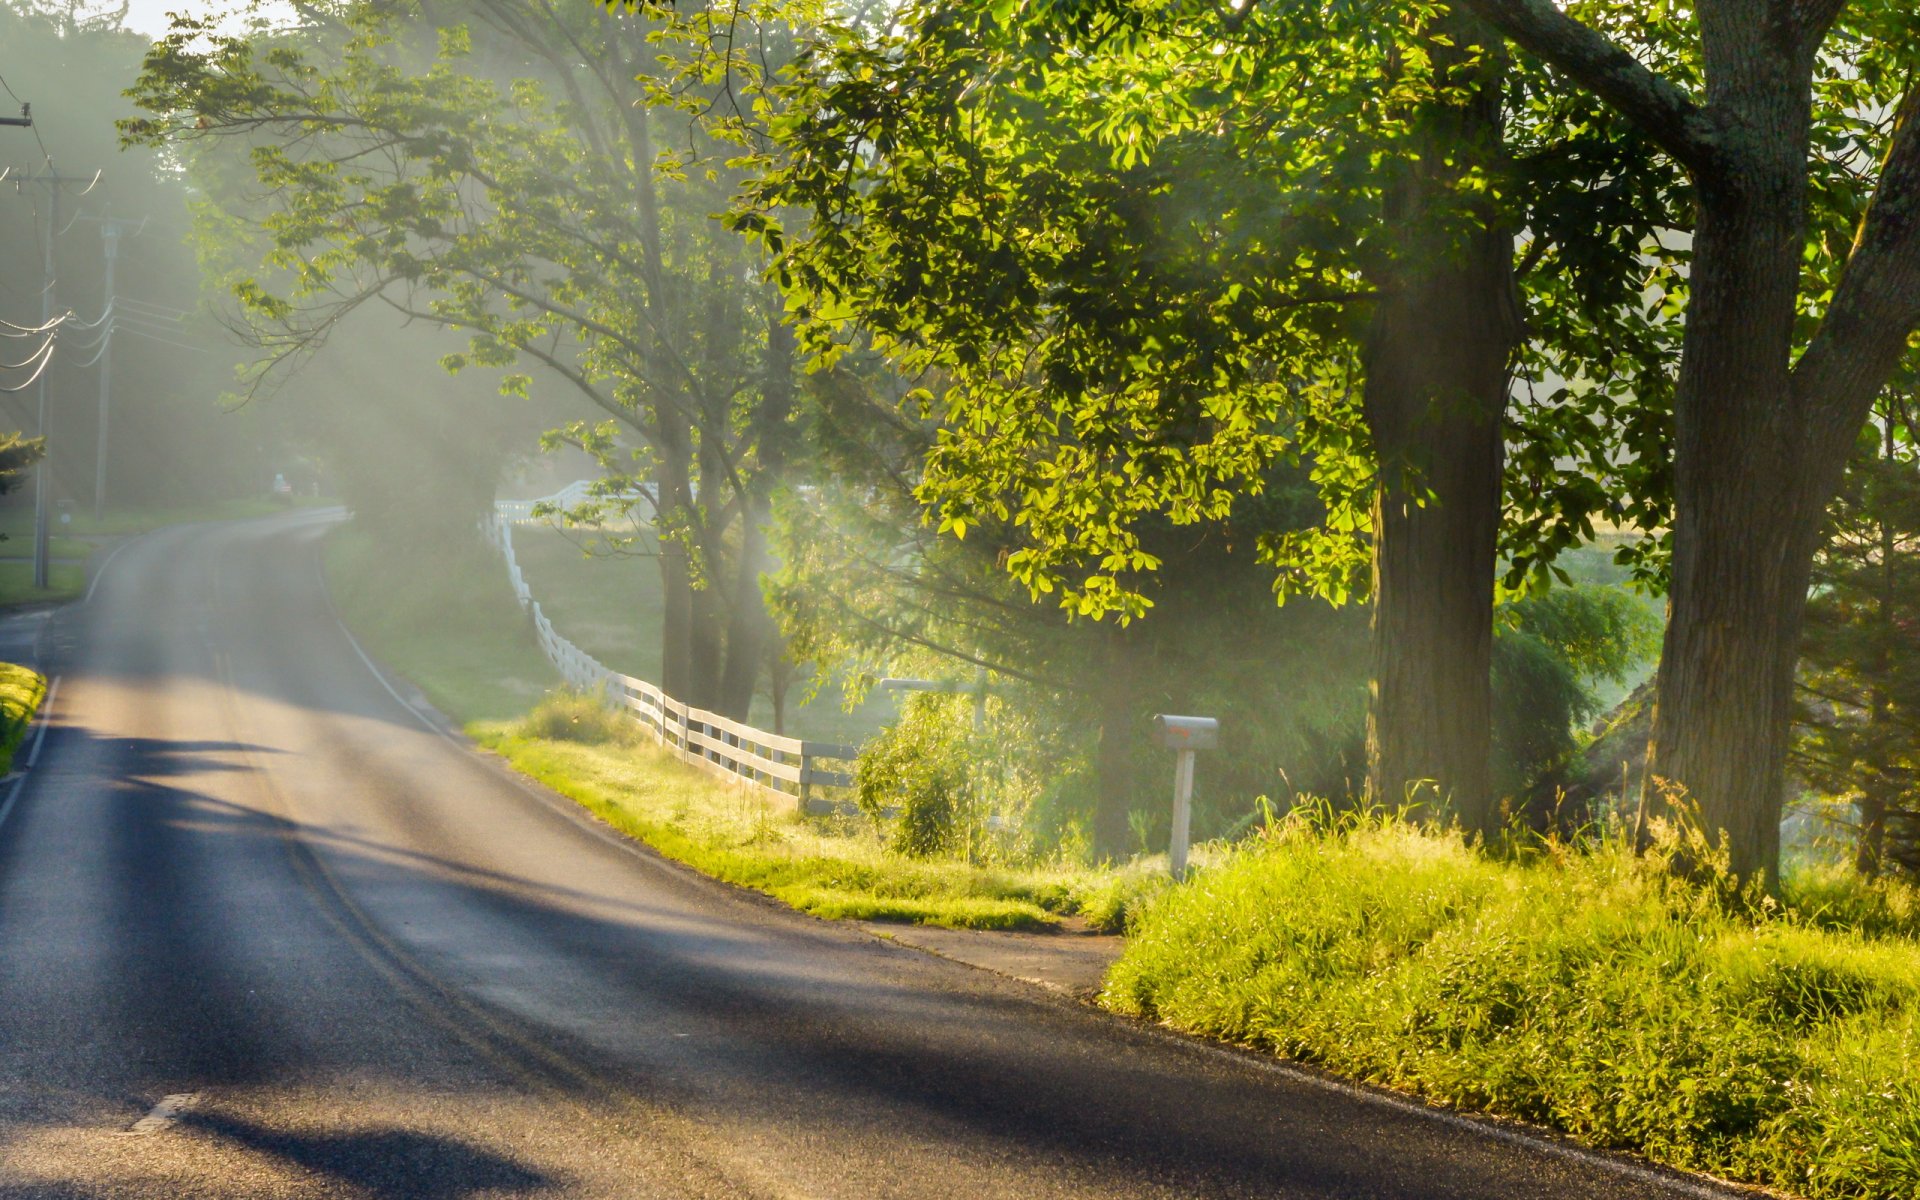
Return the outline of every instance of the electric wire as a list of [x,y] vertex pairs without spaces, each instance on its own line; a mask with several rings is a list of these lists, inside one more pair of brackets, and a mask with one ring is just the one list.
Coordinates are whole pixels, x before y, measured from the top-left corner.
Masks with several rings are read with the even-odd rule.
[[18,363],[12,363],[0,364],[0,369],[9,370],[22,369],[32,365],[44,355],[49,353],[56,339],[50,335],[34,352],[29,358]]
[[50,332],[66,322],[71,313],[67,313],[37,326],[24,326],[0,319],[0,334],[7,330],[18,331],[7,335],[21,337]]
[[[44,159],[51,165],[51,156],[40,134],[37,118],[34,124],[29,127],[32,131]],[[24,109],[26,105],[6,81],[3,75],[0,75],[0,89],[4,89],[9,96]]]
[[17,386],[0,387],[0,393],[15,393],[23,391],[34,385],[48,368],[54,358],[53,353],[48,353],[41,360],[40,364],[31,377]]

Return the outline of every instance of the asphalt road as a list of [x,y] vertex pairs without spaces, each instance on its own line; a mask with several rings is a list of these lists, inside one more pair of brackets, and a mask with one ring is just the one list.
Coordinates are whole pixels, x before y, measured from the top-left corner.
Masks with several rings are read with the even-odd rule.
[[1703,1194],[1692,1185],[1450,1121],[1145,1030],[1020,984],[778,909],[667,865],[424,724],[373,675],[331,616],[317,572],[318,520],[299,517],[163,531],[129,543],[104,571],[90,600],[58,611],[40,631],[43,665],[62,679],[40,755],[0,828],[0,1197],[889,1197],[1647,1197]]

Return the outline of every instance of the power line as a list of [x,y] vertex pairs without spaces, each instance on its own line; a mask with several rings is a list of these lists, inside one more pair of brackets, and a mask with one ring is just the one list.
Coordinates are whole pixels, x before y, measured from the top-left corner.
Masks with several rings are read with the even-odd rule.
[[41,137],[38,126],[31,114],[30,103],[21,100],[6,81],[3,75],[0,75],[0,85],[14,101],[21,105],[21,118],[0,118],[0,124],[26,127],[31,129],[45,161],[51,164],[51,156]]

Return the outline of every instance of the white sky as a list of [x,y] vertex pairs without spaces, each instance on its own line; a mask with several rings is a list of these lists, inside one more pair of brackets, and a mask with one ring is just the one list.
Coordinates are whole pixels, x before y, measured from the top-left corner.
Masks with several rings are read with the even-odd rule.
[[[228,10],[239,6],[245,0],[217,0],[213,3],[206,0],[129,0],[130,5],[126,22],[127,26],[151,37],[157,37],[165,32],[169,24],[167,13],[172,12],[201,13]],[[269,8],[282,7],[276,3]]]

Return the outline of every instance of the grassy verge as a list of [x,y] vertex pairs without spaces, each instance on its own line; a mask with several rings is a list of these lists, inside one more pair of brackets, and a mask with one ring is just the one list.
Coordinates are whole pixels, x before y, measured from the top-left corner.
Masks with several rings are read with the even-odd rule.
[[398,560],[367,535],[347,527],[331,533],[323,557],[332,596],[341,618],[380,661],[413,681],[437,708],[463,722],[509,719],[525,712],[560,681],[538,650],[530,625],[508,589],[502,564],[481,544],[427,547]]
[[1158,877],[1146,870],[1103,872],[1068,867],[1014,868],[946,860],[914,860],[889,851],[873,830],[858,819],[802,816],[697,770],[665,753],[640,731],[589,700],[550,693],[556,682],[505,584],[504,568],[482,547],[430,551],[396,566],[368,538],[349,529],[332,534],[325,553],[328,576],[340,614],[373,654],[414,682],[438,708],[464,723],[468,734],[520,771],[571,798],[612,826],[674,859],[726,882],[759,890],[816,917],[916,922],[957,928],[1044,929],[1075,913],[1102,927],[1118,927],[1141,896],[1159,888]]
[[29,668],[18,664],[0,663],[0,775],[12,770],[13,756],[22,742],[45,695],[47,684],[46,678]]
[[[127,536],[170,525],[267,516],[286,512],[291,507],[324,506],[338,501],[299,497],[290,503],[266,497],[248,497],[187,505],[115,508],[106,509],[97,520],[89,509],[74,509],[70,522],[61,525],[56,514],[52,543],[56,557],[62,553],[57,547],[64,545],[83,554],[92,547],[71,539]],[[31,544],[32,508],[22,505],[0,514],[0,530],[9,542]],[[7,553],[18,552],[12,547],[7,547]]]
[[0,608],[67,601],[80,596],[85,590],[87,580],[84,564],[55,561],[49,564],[48,588],[34,587],[31,559],[0,559]]
[[1103,1001],[1112,1008],[1470,1109],[1499,1113],[1566,1130],[1596,1145],[1640,1151],[1660,1161],[1822,1198],[1920,1196],[1920,945],[1913,940],[1916,897],[1908,890],[1821,878],[1795,881],[1784,906],[1754,908],[1718,890],[1679,881],[1658,854],[1642,859],[1618,849],[1499,863],[1470,852],[1453,837],[1386,823],[1329,831],[1290,821],[1139,912],[1126,952],[1111,974]]

